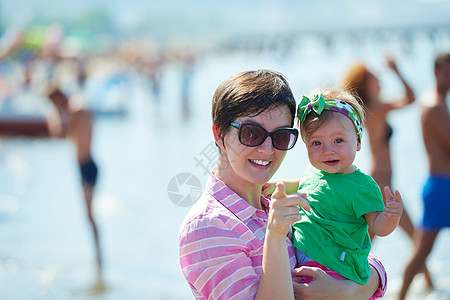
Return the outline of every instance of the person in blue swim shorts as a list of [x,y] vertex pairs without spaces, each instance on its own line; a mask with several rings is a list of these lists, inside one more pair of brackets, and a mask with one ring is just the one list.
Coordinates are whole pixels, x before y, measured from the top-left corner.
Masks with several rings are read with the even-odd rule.
[[434,66],[435,86],[430,90],[425,93],[421,100],[421,123],[423,139],[429,163],[429,175],[423,188],[423,198],[424,208],[422,224],[422,228],[418,235],[418,242],[413,254],[406,266],[404,272],[402,288],[399,294],[399,300],[405,299],[409,287],[416,274],[424,268],[426,260],[432,249],[437,236],[441,229],[450,227],[450,218],[448,214],[450,208],[450,116],[446,99],[448,91],[450,88],[450,53],[437,55]]

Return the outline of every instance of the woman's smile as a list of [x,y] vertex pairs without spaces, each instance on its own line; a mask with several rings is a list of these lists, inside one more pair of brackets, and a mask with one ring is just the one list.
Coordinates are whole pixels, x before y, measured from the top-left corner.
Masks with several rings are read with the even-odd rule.
[[269,164],[270,166],[271,161],[265,160],[259,160],[249,159],[249,162],[254,166],[258,168],[268,168]]

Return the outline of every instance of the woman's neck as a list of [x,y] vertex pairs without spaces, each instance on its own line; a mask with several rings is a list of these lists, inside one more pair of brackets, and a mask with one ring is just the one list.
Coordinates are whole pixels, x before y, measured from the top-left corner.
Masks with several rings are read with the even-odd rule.
[[261,202],[261,197],[262,185],[254,184],[237,177],[235,174],[231,174],[225,170],[229,170],[232,168],[229,166],[226,168],[222,168],[218,167],[215,172],[216,177],[223,182],[232,190],[252,206],[258,209],[262,209]]

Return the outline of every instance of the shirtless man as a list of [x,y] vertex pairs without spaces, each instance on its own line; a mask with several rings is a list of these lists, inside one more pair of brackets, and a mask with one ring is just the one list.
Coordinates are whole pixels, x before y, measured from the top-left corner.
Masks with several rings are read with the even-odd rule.
[[424,269],[426,259],[431,251],[438,233],[442,228],[450,227],[450,219],[447,214],[450,208],[450,117],[448,107],[446,100],[447,94],[450,87],[450,53],[436,56],[434,72],[436,84],[432,91],[426,93],[422,99],[421,116],[421,121],[423,138],[429,164],[429,176],[423,189],[423,194],[424,210],[422,224],[422,229],[418,232],[417,239],[417,246],[413,254],[405,268],[402,287],[399,296],[400,300],[405,299],[409,287],[416,274]]
[[93,118],[89,112],[80,108],[75,108],[70,102],[67,96],[59,88],[53,88],[46,94],[54,106],[54,110],[48,119],[49,132],[52,137],[69,138],[74,144],[76,151],[77,159],[80,169],[85,201],[89,220],[93,230],[95,240],[97,267],[100,275],[102,262],[97,227],[92,212],[92,206],[93,192],[97,177],[97,167],[91,156],[91,142],[93,123]]

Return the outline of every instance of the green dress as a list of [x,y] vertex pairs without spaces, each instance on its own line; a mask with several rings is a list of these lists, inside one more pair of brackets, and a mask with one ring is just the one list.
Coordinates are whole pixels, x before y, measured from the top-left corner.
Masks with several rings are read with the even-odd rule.
[[369,278],[370,270],[367,258],[371,247],[370,238],[368,234],[368,225],[365,219],[364,214],[385,209],[380,189],[373,179],[368,175],[363,173],[358,169],[351,173],[345,174],[333,174],[322,171],[311,166],[307,169],[300,182],[299,192],[306,193],[311,209],[310,211],[300,210],[302,219],[293,225],[293,245],[315,261],[349,279],[361,284],[365,284]]

